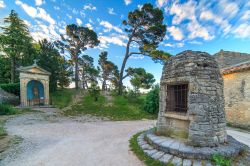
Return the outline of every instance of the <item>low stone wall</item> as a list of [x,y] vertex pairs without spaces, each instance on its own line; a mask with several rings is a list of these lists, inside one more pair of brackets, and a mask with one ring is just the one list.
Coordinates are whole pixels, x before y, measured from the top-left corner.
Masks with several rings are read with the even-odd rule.
[[0,103],[5,103],[17,105],[19,104],[19,97],[9,93],[5,91],[0,88]]
[[225,108],[225,110],[227,122],[233,126],[238,127],[244,128],[250,130],[250,70],[245,70],[247,71],[242,71],[240,72],[227,74],[223,75],[224,83]]

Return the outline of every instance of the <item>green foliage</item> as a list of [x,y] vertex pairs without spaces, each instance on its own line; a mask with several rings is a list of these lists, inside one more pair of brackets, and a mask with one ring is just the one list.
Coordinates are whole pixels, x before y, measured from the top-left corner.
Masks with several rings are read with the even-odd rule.
[[0,84],[0,88],[7,92],[14,94],[17,96],[20,96],[20,83],[12,83],[8,84]]
[[160,90],[159,85],[157,85],[147,94],[144,105],[143,107],[146,112],[153,114],[158,114],[159,108],[159,92]]
[[166,62],[172,55],[166,52],[159,50],[154,50],[150,52],[150,56],[154,62],[161,62],[159,63],[164,64],[164,62]]
[[5,57],[2,55],[0,55],[0,84],[10,83],[11,81],[11,72],[10,74],[11,69],[11,65],[9,59]]
[[[124,76],[124,72],[127,61],[132,55],[141,55],[139,54],[145,55],[151,57],[156,61],[159,57],[161,61],[164,56],[163,56],[162,52],[152,53],[152,51],[156,50],[156,49],[161,41],[162,42],[166,33],[166,25],[163,24],[164,17],[163,15],[163,11],[156,7],[156,8],[151,4],[150,3],[146,3],[139,9],[137,9],[131,12],[129,12],[127,20],[124,20],[123,23],[125,27],[125,31],[127,32],[128,36],[128,41],[127,43],[125,55],[123,61],[120,72],[119,81],[119,92],[120,96],[122,93],[122,89],[123,85],[122,82],[125,77]],[[131,43],[139,45],[139,50],[137,51],[130,51]],[[138,80],[135,80],[136,84],[137,84]]]
[[231,166],[231,159],[224,157],[219,154],[213,154],[212,159],[213,162],[215,162],[216,166]]
[[7,130],[6,132],[4,125],[5,127],[5,123],[7,119],[3,118],[0,118],[0,140],[2,136],[3,137],[7,135]]
[[80,73],[83,85],[82,84],[83,89],[89,89],[88,85],[93,83],[97,83],[97,79],[99,75],[99,70],[95,68],[94,63],[94,59],[88,55],[82,55],[84,56],[80,57],[78,61],[79,61],[80,69]]
[[102,90],[107,90],[107,81],[110,81],[116,89],[117,84],[115,83],[119,81],[116,81],[118,78],[119,73],[118,68],[113,62],[107,60],[107,56],[108,54],[105,50],[104,52],[100,52],[102,53],[99,55],[98,65],[99,63],[101,73],[102,83]]
[[79,86],[78,83],[80,78],[79,77],[79,65],[78,61],[79,59],[79,55],[83,52],[88,48],[92,48],[98,45],[100,41],[99,41],[96,33],[92,30],[86,27],[84,27],[78,26],[74,24],[71,24],[66,26],[66,36],[68,37],[64,37],[62,34],[61,37],[62,41],[59,41],[55,42],[56,46],[60,49],[63,54],[65,50],[66,51],[70,54],[71,58],[71,60],[74,64],[75,68],[75,77],[74,82],[75,80],[75,86],[77,90]]
[[129,144],[130,148],[139,159],[140,160],[144,162],[146,164],[144,165],[151,166],[174,166],[174,165],[170,163],[166,164],[161,163],[161,162],[150,157],[145,154],[138,144],[137,139],[141,133],[142,132],[138,133],[134,135],[133,136],[129,141]]
[[0,104],[0,115],[9,115],[16,114],[16,109],[12,108],[14,107],[6,104]]
[[73,97],[77,92],[75,89],[60,89],[62,90],[58,90],[52,93],[51,92],[52,104],[57,107],[62,108],[69,106],[71,104]]
[[92,83],[91,86],[90,90],[89,88],[89,93],[93,98],[95,102],[97,102],[100,95],[100,90],[99,86],[96,85],[98,84]]
[[104,96],[99,96],[98,101],[93,101],[93,97],[89,94],[88,93],[83,99],[82,103],[79,103],[73,106],[72,105],[72,110],[69,110],[63,113],[66,115],[71,115],[87,114],[95,116],[104,117],[106,117],[112,120],[131,120],[150,119],[154,119],[157,117],[154,115],[152,115],[142,110],[142,104],[140,104],[144,102],[135,103],[128,100],[126,97],[122,96],[113,96],[111,103],[108,103],[108,102]]
[[155,81],[154,77],[151,73],[147,73],[144,68],[128,68],[127,71],[127,73],[131,78],[130,82],[133,87],[134,87],[135,91],[139,91],[139,88],[147,89],[151,88],[151,87]]
[[53,44],[44,39],[45,40],[43,40],[39,42],[39,46],[40,46],[37,59],[38,59],[38,65],[51,73],[50,78],[50,91],[52,92],[57,90],[57,88],[58,82],[61,87],[68,86],[70,82],[69,77],[72,73],[69,69],[70,69],[70,65],[68,61],[63,57],[60,55],[57,49],[55,49]]
[[35,50],[33,47],[32,42],[32,38],[30,37],[28,28],[24,21],[20,19],[17,13],[13,10],[12,10],[10,14],[5,19],[4,17],[4,22],[6,26],[1,27],[2,31],[4,32],[0,34],[0,50],[4,52],[4,53],[8,59],[11,65],[11,82],[13,83],[17,81],[18,81],[18,72],[17,74],[16,69],[18,66],[22,66],[26,65],[31,64],[34,58],[35,54]]

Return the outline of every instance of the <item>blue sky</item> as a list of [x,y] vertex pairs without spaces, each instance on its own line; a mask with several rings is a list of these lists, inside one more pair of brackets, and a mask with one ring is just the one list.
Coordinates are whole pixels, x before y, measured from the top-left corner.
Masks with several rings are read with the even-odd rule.
[[[3,25],[3,18],[7,16],[13,8],[28,25],[32,36],[36,40],[46,38],[52,41],[59,38],[59,34],[65,33],[65,25],[73,23],[91,28],[96,31],[101,42],[97,48],[87,50],[85,53],[93,56],[97,65],[98,54],[102,51],[108,51],[109,55],[108,58],[120,67],[125,50],[125,45],[127,40],[126,33],[123,31],[122,20],[126,19],[128,12],[140,7],[143,3],[150,3],[162,9],[165,17],[164,22],[167,26],[167,34],[163,42],[159,45],[159,49],[166,51],[174,55],[185,50],[194,50],[205,51],[211,54],[217,53],[220,49],[250,53],[250,0],[204,0],[202,1],[194,0],[110,0],[0,0],[0,25]],[[154,63],[150,58],[141,56],[134,56],[127,62],[127,67],[143,67],[149,72],[154,74],[158,83],[161,75],[162,65]],[[127,79],[124,84],[129,84]]]

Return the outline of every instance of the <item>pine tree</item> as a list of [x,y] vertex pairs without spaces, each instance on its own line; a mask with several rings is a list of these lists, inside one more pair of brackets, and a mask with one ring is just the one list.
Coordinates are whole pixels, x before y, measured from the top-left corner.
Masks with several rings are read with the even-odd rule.
[[16,72],[16,68],[22,65],[30,64],[34,58],[34,50],[32,46],[32,39],[29,34],[29,31],[27,26],[22,19],[20,19],[17,13],[13,10],[12,10],[8,17],[4,18],[4,23],[8,25],[6,26],[0,27],[3,31],[3,32],[4,33],[0,34],[0,39],[1,51],[3,51],[11,62],[11,82],[13,83],[17,81],[18,76]]

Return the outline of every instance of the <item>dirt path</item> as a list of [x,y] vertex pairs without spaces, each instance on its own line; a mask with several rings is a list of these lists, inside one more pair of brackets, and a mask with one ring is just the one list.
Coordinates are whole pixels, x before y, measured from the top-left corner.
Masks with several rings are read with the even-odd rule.
[[[4,160],[0,161],[0,165],[17,166],[69,166],[141,166],[144,164],[137,159],[129,149],[129,138],[134,134],[138,132],[149,128],[155,126],[155,121],[126,121],[120,122],[104,121],[100,118],[88,116],[84,116],[75,118],[67,118],[58,116],[61,110],[52,108],[47,109],[42,109],[43,112],[23,115],[14,118],[8,121],[6,125],[8,133],[13,136],[16,135],[23,138],[23,142],[21,144],[14,146],[6,152]],[[228,133],[240,141],[249,145],[250,139],[250,134],[241,132],[230,128],[228,129]]]
[[22,143],[8,151],[4,160],[0,161],[0,165],[17,166],[31,166],[44,165],[77,166],[81,165],[88,166],[138,166],[143,165],[129,150],[129,143],[128,141],[131,136],[139,131],[153,127],[155,123],[154,121],[140,121],[118,122],[114,122],[102,121],[102,119],[94,117],[86,116],[75,119],[73,119],[58,117],[57,114],[60,110],[52,109],[48,109],[49,112],[45,113],[38,113],[20,116],[13,119],[9,120],[6,126],[9,134],[14,135],[18,135],[24,139]]

